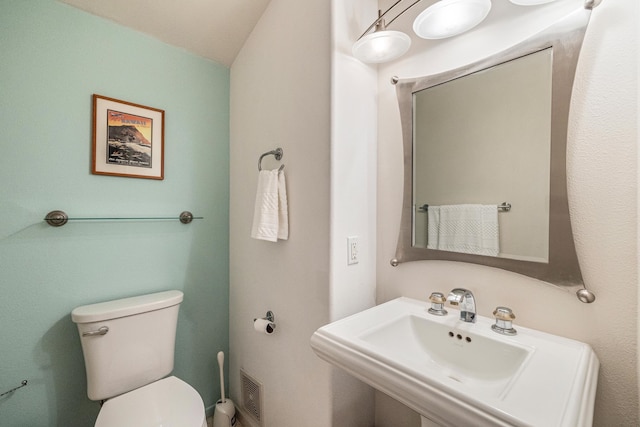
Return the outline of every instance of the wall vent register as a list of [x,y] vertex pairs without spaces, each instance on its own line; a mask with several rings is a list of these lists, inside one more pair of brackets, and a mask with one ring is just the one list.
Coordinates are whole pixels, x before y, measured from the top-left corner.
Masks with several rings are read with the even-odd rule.
[[257,381],[246,373],[243,369],[240,370],[241,376],[242,398],[242,406],[245,413],[261,427],[263,426],[262,405],[262,384]]

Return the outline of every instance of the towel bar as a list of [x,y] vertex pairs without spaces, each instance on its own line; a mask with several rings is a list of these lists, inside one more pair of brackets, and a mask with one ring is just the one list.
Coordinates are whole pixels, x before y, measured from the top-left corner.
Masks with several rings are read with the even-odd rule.
[[184,224],[189,224],[195,219],[203,219],[203,217],[197,217],[188,211],[184,211],[177,217],[91,217],[71,218],[63,211],[59,210],[55,210],[50,212],[45,216],[44,221],[52,227],[59,227],[65,225],[69,221],[134,221],[157,220],[178,220]]
[[[283,149],[279,147],[274,150],[267,152],[263,153],[259,158],[258,165],[258,170],[260,171],[262,170],[261,166],[261,162],[264,157],[268,155],[274,155],[275,159],[280,161],[283,155]],[[284,168],[284,164],[280,166],[279,171],[283,170]]]

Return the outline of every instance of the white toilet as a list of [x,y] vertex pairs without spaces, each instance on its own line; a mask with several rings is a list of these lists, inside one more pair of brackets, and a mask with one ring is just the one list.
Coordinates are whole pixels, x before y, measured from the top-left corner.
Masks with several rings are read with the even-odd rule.
[[136,427],[151,426],[174,427],[206,427],[205,409],[202,399],[196,390],[188,384],[174,376],[165,377],[173,371],[176,329],[179,306],[183,299],[183,293],[175,290],[82,306],[73,310],[71,316],[79,331],[84,356],[87,379],[87,393],[90,400],[105,400],[94,427]]

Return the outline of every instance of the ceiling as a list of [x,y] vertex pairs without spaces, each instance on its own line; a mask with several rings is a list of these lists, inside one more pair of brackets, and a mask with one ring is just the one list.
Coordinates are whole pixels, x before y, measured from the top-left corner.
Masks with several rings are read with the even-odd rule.
[[[149,35],[171,45],[177,46],[202,57],[210,59],[230,67],[241,48],[271,0],[57,0]],[[507,23],[514,27],[505,27],[505,31],[513,32],[522,27],[523,19],[528,23],[537,21],[542,29],[554,20],[548,14],[556,10],[564,13],[564,9],[573,10],[576,4],[582,4],[583,0],[558,0],[541,6],[531,7],[516,6],[507,0],[495,0],[490,16],[482,25],[486,27],[495,25],[499,22]],[[393,29],[401,29],[412,35],[411,27],[413,20],[422,11],[438,0],[423,0],[421,4],[402,15],[393,25]],[[413,37],[417,49],[435,43]],[[407,0],[403,2],[389,15],[390,19],[411,3]],[[379,0],[379,6],[384,10],[397,0]]]
[[58,0],[62,2],[154,37],[168,44],[180,47],[195,54],[215,61],[230,67],[244,43],[267,6],[270,0],[111,0],[107,1],[85,0]]

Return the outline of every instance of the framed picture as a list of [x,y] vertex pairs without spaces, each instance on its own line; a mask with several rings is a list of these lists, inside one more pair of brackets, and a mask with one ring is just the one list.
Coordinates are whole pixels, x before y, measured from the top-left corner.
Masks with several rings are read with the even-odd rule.
[[164,180],[164,111],[149,107],[93,94],[93,161],[92,174]]

